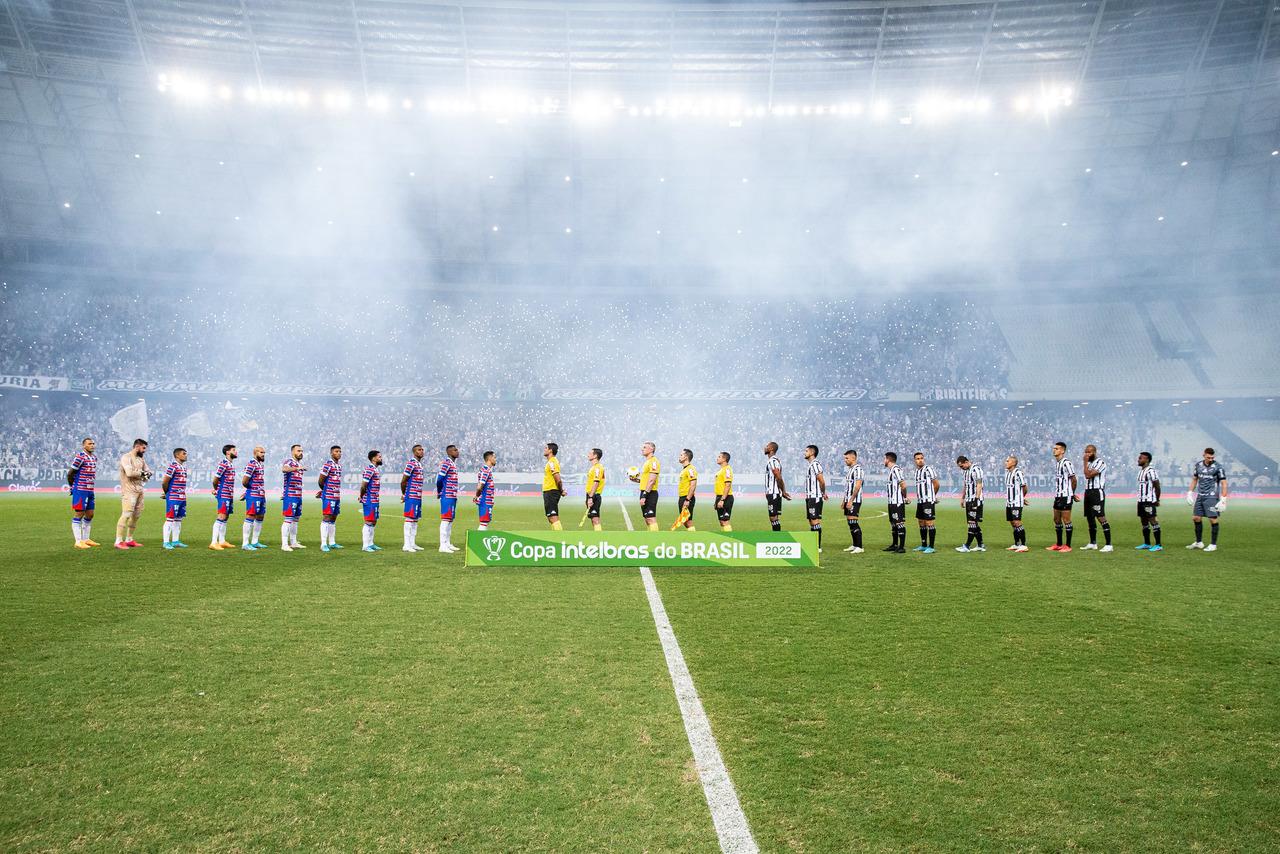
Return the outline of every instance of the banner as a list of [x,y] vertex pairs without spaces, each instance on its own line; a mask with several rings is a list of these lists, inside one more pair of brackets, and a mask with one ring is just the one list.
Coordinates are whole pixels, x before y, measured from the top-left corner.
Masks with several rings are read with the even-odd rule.
[[116,412],[110,419],[110,426],[123,441],[130,442],[138,438],[148,439],[148,421],[145,401],[139,401]]
[[331,396],[342,397],[438,397],[444,392],[443,386],[431,386],[333,385],[249,383],[202,381],[153,381],[113,378],[98,382],[97,389],[101,391],[234,395]]
[[2,375],[0,379],[0,388],[14,388],[32,391],[88,391],[92,389],[92,382],[85,380],[74,380],[64,377],[56,377],[36,375]]
[[182,434],[203,438],[214,436],[214,431],[205,411],[201,410],[191,414],[179,422],[179,429]]
[[758,401],[762,402],[783,401],[857,401],[869,396],[868,390],[863,388],[759,389],[669,389],[549,388],[542,391],[542,400],[632,401],[654,400],[663,401],[677,400],[700,401]]
[[1008,399],[1008,389],[1001,387],[994,388],[980,387],[936,387],[919,392],[919,399],[923,400],[944,401],[952,400],[959,401],[999,401]]
[[742,532],[690,531],[660,532],[636,531],[610,531],[573,534],[561,531],[521,531],[469,530],[466,537],[465,566],[592,566],[599,567],[686,566],[777,567],[818,567],[819,559],[816,533],[757,531]]

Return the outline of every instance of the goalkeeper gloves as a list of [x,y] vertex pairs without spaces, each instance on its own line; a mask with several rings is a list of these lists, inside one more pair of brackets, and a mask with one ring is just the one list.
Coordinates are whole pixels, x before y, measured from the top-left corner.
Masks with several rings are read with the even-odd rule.
[[1195,501],[1195,495],[1193,491],[1188,491],[1185,497],[1186,503],[1190,506],[1194,505]]
[[1226,507],[1226,498],[1221,498],[1218,503],[1214,508],[1215,512],[1221,513],[1225,511]]

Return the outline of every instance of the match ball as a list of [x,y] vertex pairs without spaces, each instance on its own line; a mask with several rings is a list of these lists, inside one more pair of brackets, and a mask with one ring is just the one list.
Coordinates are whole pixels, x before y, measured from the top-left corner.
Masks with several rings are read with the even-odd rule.
[[627,473],[630,478],[634,478],[638,476],[640,472],[640,467],[632,465],[627,469]]

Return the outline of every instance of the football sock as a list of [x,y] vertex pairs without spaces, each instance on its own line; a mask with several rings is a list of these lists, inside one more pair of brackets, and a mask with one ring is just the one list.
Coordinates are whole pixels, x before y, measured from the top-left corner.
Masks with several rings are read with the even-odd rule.
[[76,542],[79,542],[87,538],[83,535],[82,528],[82,521],[73,517],[72,524],[73,535]]
[[1064,528],[1061,523],[1057,523],[1055,526],[1056,541],[1058,546],[1063,546],[1063,538]]
[[441,521],[439,528],[439,540],[442,547],[447,544],[449,539],[448,534],[447,521]]
[[166,520],[163,524],[163,542],[167,543],[171,542],[172,530],[172,522]]
[[1142,527],[1144,544],[1151,545],[1151,526],[1145,523]]
[[776,532],[781,531],[781,526],[780,521],[771,521],[771,529]]
[[1203,541],[1203,521],[1194,521],[1195,537],[1195,541],[1199,543]]
[[1072,542],[1073,527],[1072,523],[1066,523],[1064,527],[1065,537],[1065,545],[1069,548]]
[[1211,522],[1211,544],[1216,545],[1218,541],[1219,527],[1219,523]]
[[175,520],[172,522],[173,538],[173,542],[181,541],[181,536],[182,520]]
[[91,532],[92,520],[88,518],[83,518],[81,525],[81,529],[83,536],[83,540],[87,541],[91,539]]
[[1112,545],[1112,540],[1111,527],[1109,522],[1105,522],[1101,525],[1106,545]]
[[253,524],[253,519],[245,519],[242,525],[242,547],[250,544],[252,540]]
[[264,521],[255,519],[253,525],[252,544],[259,544]]
[[291,545],[299,545],[298,536],[298,529],[299,523],[296,518],[290,521],[290,541]]
[[281,526],[281,536],[282,544],[287,545],[291,545],[291,523],[288,521],[284,521]]
[[1152,533],[1156,545],[1161,545],[1161,529],[1159,523],[1152,524]]
[[367,548],[373,544],[374,536],[374,527],[365,523],[362,528],[362,541],[363,547]]
[[928,547],[928,533],[926,528],[920,528],[921,547]]
[[927,547],[933,548],[936,541],[936,527],[931,526],[925,530],[927,530]]
[[978,547],[983,547],[983,534],[980,526],[976,525],[974,527],[974,534],[976,541]]
[[1097,538],[1097,521],[1092,517],[1088,517],[1087,522],[1089,533],[1089,540],[1090,544],[1096,544]]
[[810,529],[817,534],[818,541],[818,545],[819,549],[821,548],[822,538],[822,527],[820,524]]

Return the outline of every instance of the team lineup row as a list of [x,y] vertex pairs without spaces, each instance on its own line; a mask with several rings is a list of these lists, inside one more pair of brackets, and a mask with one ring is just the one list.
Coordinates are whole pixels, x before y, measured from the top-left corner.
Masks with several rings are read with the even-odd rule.
[[[211,483],[217,507],[209,549],[235,549],[226,539],[228,520],[234,513],[238,477],[244,510],[241,550],[267,549],[260,539],[266,513],[266,449],[257,445],[243,471],[237,471],[238,447],[226,444]],[[1220,514],[1226,509],[1227,478],[1210,447],[1192,468],[1192,485],[1185,498],[1192,509],[1195,540],[1188,549],[1217,550]],[[116,527],[116,549],[138,548],[135,532],[144,506],[145,483],[155,476],[146,461],[147,441],[139,438],[119,460],[122,511]],[[100,545],[91,538],[98,464],[93,438],[85,438],[68,469],[75,548],[86,549]],[[1112,552],[1112,530],[1106,514],[1107,464],[1092,444],[1085,447],[1081,462],[1085,483],[1083,501],[1090,542],[1082,548]],[[1056,542],[1048,551],[1072,551],[1074,504],[1082,500],[1076,470],[1062,441],[1052,445],[1054,476],[1053,512]],[[175,448],[161,478],[166,510],[162,541],[165,549],[187,548],[180,538],[190,487],[186,449]],[[282,476],[281,548],[285,551],[307,548],[298,541],[305,467],[303,446],[294,444],[278,468]],[[955,460],[963,479],[958,499],[965,512],[968,536],[958,552],[986,551],[982,526],[987,488],[982,468],[962,455]],[[316,497],[321,499],[321,550],[342,549],[335,536],[340,513],[343,449],[335,444],[318,471]],[[915,511],[921,541],[914,551],[935,552],[939,477],[922,452],[913,454]],[[1143,451],[1137,456],[1137,509],[1145,541],[1136,550],[1163,550],[1158,512],[1162,489],[1149,452]],[[422,551],[417,541],[425,478],[423,445],[414,445],[399,478],[406,551]],[[439,552],[461,551],[450,542],[459,492],[458,447],[450,444],[437,467],[435,485],[440,514]],[[906,553],[908,476],[898,464],[897,452],[884,452],[882,464],[888,474],[885,498],[893,540],[885,552]],[[1022,512],[1029,504],[1027,482],[1016,456],[1004,460],[1003,484],[1005,515],[1013,536],[1008,551],[1028,551]],[[363,551],[381,551],[374,541],[380,515],[383,454],[370,449],[360,479]],[[846,482],[840,508],[852,537],[846,552],[863,552],[863,534],[860,520],[865,473],[856,449],[843,452]],[[639,485],[640,512],[648,531],[657,531],[660,467],[653,442],[641,445],[642,464],[628,468],[628,480]],[[824,503],[830,499],[817,445],[805,446],[805,516],[822,549]],[[765,499],[772,529],[780,532],[783,502],[793,499],[784,478],[776,442],[765,443]],[[693,530],[699,477],[690,448],[679,453],[680,473],[677,483],[677,515],[671,529]],[[545,444],[542,492],[545,516],[553,530],[562,530],[559,505],[566,494],[555,442]],[[711,496],[721,531],[733,531],[734,475],[729,452],[718,452]],[[601,530],[601,504],[606,477],[601,448],[589,449],[582,522]],[[477,505],[478,529],[488,529],[494,509],[496,453],[483,452],[471,501]],[[1210,520],[1211,542],[1203,543],[1203,519]]]

